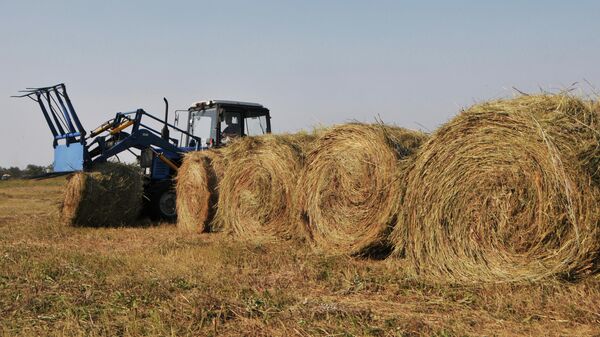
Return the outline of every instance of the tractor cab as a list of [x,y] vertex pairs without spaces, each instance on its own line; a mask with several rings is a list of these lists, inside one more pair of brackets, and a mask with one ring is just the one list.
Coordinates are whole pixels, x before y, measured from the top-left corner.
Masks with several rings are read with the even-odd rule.
[[[213,147],[220,147],[225,145],[236,137],[252,136],[265,134],[271,132],[270,117],[269,110],[260,104],[254,103],[233,101],[217,100],[197,102],[188,109],[188,116],[187,135],[183,141],[183,146],[188,148],[201,149]],[[201,144],[198,144],[198,139],[200,139]]]

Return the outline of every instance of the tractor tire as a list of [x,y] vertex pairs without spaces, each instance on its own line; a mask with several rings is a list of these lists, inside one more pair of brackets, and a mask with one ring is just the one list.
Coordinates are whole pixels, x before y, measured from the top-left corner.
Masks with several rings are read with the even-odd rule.
[[159,220],[171,222],[175,222],[177,217],[176,212],[176,196],[172,181],[159,181],[161,182],[152,183],[147,190],[147,194],[150,199],[147,205],[148,214],[152,220]]

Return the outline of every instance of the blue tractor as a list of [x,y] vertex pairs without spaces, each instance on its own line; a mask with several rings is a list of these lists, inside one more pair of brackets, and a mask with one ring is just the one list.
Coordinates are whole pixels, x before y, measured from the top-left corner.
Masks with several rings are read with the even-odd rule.
[[[144,201],[147,214],[156,219],[174,220],[176,216],[176,198],[173,187],[175,176],[186,152],[203,150],[225,146],[232,138],[271,133],[270,111],[260,104],[244,102],[219,100],[204,101],[193,104],[189,109],[176,111],[174,124],[168,122],[168,102],[165,98],[165,114],[163,120],[141,109],[130,112],[118,112],[114,117],[88,133],[84,128],[67,93],[65,85],[61,84],[39,88],[28,88],[15,97],[28,97],[38,104],[53,136],[54,159],[52,176],[60,175],[80,171],[93,171],[95,165],[105,162],[125,151],[133,154],[144,173],[145,185]],[[185,125],[179,128],[183,111]],[[150,124],[163,125],[160,131]]]

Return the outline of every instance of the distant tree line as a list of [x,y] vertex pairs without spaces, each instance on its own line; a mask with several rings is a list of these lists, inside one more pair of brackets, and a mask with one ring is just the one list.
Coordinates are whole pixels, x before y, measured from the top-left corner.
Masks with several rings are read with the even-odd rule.
[[0,177],[5,174],[11,175],[11,178],[21,178],[37,176],[41,175],[47,172],[51,172],[51,166],[41,166],[30,164],[24,169],[20,169],[19,167],[7,167],[9,168],[0,167]]

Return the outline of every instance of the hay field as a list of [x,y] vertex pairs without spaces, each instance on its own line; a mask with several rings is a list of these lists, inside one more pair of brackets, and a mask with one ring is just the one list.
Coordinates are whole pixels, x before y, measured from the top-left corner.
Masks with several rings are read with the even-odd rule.
[[319,255],[299,246],[291,247],[289,242],[267,244],[232,242],[220,234],[187,233],[167,224],[138,228],[76,228],[60,224],[58,209],[65,180],[61,178],[47,181],[0,181],[0,336],[68,335],[115,336],[160,335],[187,336],[499,336],[529,335],[534,336],[600,336],[600,277],[589,278],[577,283],[544,282],[476,285],[440,285],[412,278],[406,273],[402,260],[373,261],[339,256]]

